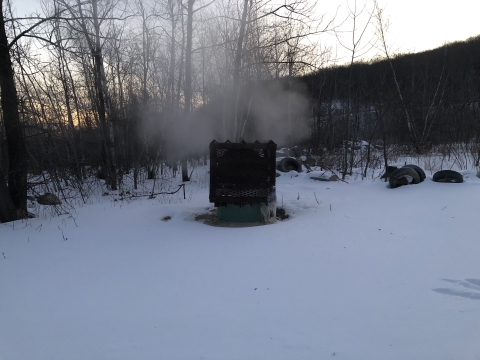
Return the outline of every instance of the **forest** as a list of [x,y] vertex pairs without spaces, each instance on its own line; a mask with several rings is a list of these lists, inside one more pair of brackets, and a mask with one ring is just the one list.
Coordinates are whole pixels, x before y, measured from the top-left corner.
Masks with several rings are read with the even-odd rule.
[[[352,26],[352,43],[346,47],[350,53],[349,61],[340,64],[332,60],[331,48],[322,44],[322,35],[335,33],[334,16],[319,15],[318,5],[305,0],[281,3],[270,0],[55,0],[44,1],[42,12],[26,17],[16,14],[14,0],[0,0],[0,86],[1,94],[0,139],[0,223],[27,217],[27,200],[39,182],[75,187],[81,195],[87,178],[102,178],[109,190],[118,190],[125,176],[131,176],[135,189],[143,176],[153,179],[164,175],[164,169],[182,172],[182,181],[189,181],[188,167],[207,160],[208,145],[212,140],[223,141],[274,141],[280,147],[303,146],[306,152],[316,158],[317,165],[339,171],[343,178],[355,167],[387,166],[392,155],[397,152],[425,153],[435,151],[446,153],[462,152],[474,157],[477,167],[480,159],[478,108],[480,77],[480,36],[425,52],[412,54],[392,53],[387,40],[388,23],[383,17],[382,10],[375,1],[350,8],[346,22],[354,24],[361,13],[369,13],[363,29]],[[368,61],[362,58],[364,46],[375,48],[378,54]],[[363,143],[368,144],[360,157],[351,149]],[[374,40],[365,38],[366,27],[371,28]]]

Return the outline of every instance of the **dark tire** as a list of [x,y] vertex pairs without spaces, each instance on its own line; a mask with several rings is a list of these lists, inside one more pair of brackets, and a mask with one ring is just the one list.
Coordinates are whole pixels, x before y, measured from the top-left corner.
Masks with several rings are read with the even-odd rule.
[[388,178],[389,178],[392,173],[398,169],[397,166],[387,166],[386,169],[385,173],[381,176],[381,179],[385,179],[386,182]]
[[463,183],[463,176],[459,173],[455,171],[451,170],[443,170],[436,172],[433,176],[432,180],[435,182],[458,183]]
[[284,158],[278,163],[277,168],[278,170],[284,172],[288,172],[292,170],[294,170],[298,172],[302,172],[302,167],[301,165],[296,159],[292,158]]
[[418,174],[414,169],[408,167],[404,167],[396,170],[391,174],[389,180],[390,186],[391,188],[395,188],[402,185],[408,185],[409,183],[407,179],[407,175],[408,176],[412,178],[412,180],[411,184],[416,184],[420,183],[420,178]]
[[426,179],[426,175],[422,168],[421,168],[418,166],[410,164],[404,166],[402,167],[406,167],[414,169],[418,174],[420,178],[420,182],[422,182]]

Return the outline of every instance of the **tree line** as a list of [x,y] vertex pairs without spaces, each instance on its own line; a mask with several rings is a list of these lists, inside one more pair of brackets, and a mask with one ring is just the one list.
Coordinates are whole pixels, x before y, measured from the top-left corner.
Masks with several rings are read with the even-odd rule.
[[[188,180],[187,161],[204,155],[210,141],[273,140],[282,146],[296,145],[300,142],[329,166],[326,154],[336,154],[337,166],[345,178],[358,163],[354,149],[361,140],[368,144],[361,163],[365,173],[372,162],[373,146],[383,151],[383,165],[388,166],[390,149],[398,147],[420,155],[441,144],[446,149],[461,146],[479,162],[480,157],[478,112],[480,76],[480,36],[417,54],[390,54],[382,11],[374,1],[372,8],[352,6],[344,23],[352,23],[351,44],[338,39],[351,55],[346,65],[325,67],[330,53],[318,43],[321,34],[337,30],[331,20],[318,16],[317,4],[304,0],[279,4],[270,0],[52,0],[45,2],[42,13],[26,17],[15,15],[10,0],[0,0],[0,86],[1,94],[0,139],[0,223],[21,218],[27,215],[27,193],[32,190],[29,175],[44,174],[80,188],[93,175],[104,179],[109,189],[117,190],[126,174],[130,174],[137,189],[140,173],[153,179],[166,168],[180,169],[184,181]],[[377,48],[378,57],[370,61],[361,61],[367,47]],[[375,28],[374,40],[366,38],[366,27]],[[361,13],[368,15],[363,26],[358,26]]]
[[[350,145],[361,140],[387,149],[396,146],[415,154],[424,154],[440,146],[447,152],[459,147],[475,159],[475,167],[480,165],[480,35],[464,41],[448,44],[433,50],[412,54],[399,54],[395,56],[324,69],[300,78],[308,87],[311,100],[312,130],[311,135],[305,144],[316,152],[328,151],[333,152],[338,151],[344,155],[341,166],[344,175],[350,173],[354,165],[353,152],[349,151]],[[386,151],[383,160],[386,167],[388,162],[388,155]]]
[[18,219],[27,214],[28,174],[45,172],[59,174],[71,183],[80,183],[93,173],[104,179],[110,189],[117,190],[124,174],[132,172],[136,189],[140,171],[145,170],[152,179],[163,166],[176,166],[180,159],[183,181],[188,180],[187,161],[198,150],[190,143],[196,132],[203,129],[194,118],[196,110],[215,100],[222,103],[221,120],[216,131],[224,139],[240,139],[243,125],[241,90],[248,83],[258,83],[317,66],[322,55],[315,44],[302,41],[309,35],[320,33],[329,27],[315,13],[314,4],[305,0],[279,4],[270,0],[52,0],[44,2],[42,13],[24,17],[14,14],[10,0],[0,0],[0,79],[1,101],[0,136],[0,222]]

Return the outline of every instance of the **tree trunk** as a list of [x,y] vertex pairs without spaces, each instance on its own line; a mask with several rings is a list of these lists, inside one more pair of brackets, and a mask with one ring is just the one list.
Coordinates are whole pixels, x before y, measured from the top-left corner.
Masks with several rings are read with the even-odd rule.
[[[114,130],[113,119],[111,115],[111,111],[105,74],[102,51],[100,41],[100,28],[97,7],[97,0],[92,1],[94,27],[95,29],[95,42],[93,54],[95,66],[95,78],[98,100],[98,110],[103,138],[103,149],[105,152],[105,173],[108,177],[108,180],[111,190],[117,190],[117,181],[116,164],[114,142]],[[88,32],[84,35],[88,36]]]
[[[189,120],[191,107],[192,93],[192,68],[191,64],[192,56],[192,48],[193,26],[193,6],[196,0],[188,0],[187,13],[187,30],[186,39],[185,62],[185,90],[184,95],[185,101],[183,122],[186,127]],[[184,149],[182,149],[182,157],[181,161],[182,173],[182,181],[189,181],[187,165],[187,155]]]
[[9,193],[2,170],[0,166],[0,223],[5,222],[13,221],[17,219],[17,211]]
[[233,82],[233,88],[235,91],[235,104],[233,117],[234,127],[234,141],[238,141],[238,110],[240,94],[240,75],[241,63],[243,51],[243,44],[245,35],[245,31],[247,22],[248,6],[249,0],[244,0],[244,3],[240,27],[236,50],[234,63]]
[[[8,190],[9,194],[6,193],[6,185],[2,174],[0,174],[0,202],[6,202],[5,208],[7,213],[3,219],[3,211],[0,212],[0,221],[5,221],[12,220],[13,216],[7,216],[13,211],[12,206],[26,213],[27,209],[27,154],[24,135],[21,124],[18,109],[18,99],[14,79],[14,75],[5,28],[5,23],[3,15],[3,0],[0,0],[0,76],[1,106],[6,134],[6,139],[9,165],[8,170]],[[16,213],[14,218],[17,218]]]

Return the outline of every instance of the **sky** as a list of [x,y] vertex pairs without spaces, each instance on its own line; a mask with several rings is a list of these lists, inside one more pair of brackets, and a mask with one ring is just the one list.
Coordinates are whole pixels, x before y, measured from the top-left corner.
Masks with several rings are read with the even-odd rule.
[[[465,40],[470,37],[480,34],[480,24],[477,19],[480,11],[480,0],[472,0],[438,1],[428,0],[379,0],[379,4],[384,10],[384,17],[389,20],[390,24],[388,35],[388,41],[394,53],[417,52],[435,48],[441,46],[446,42]],[[327,18],[332,17],[338,7],[345,9],[346,0],[318,0],[317,6],[319,13],[325,13]],[[27,14],[39,7],[39,0],[11,0],[17,9],[18,15]],[[340,57],[347,56],[344,50],[339,45],[335,46],[333,40],[327,39],[325,43],[332,44],[334,52]],[[338,20],[346,14],[340,10]],[[349,4],[353,4],[354,0],[349,0]],[[352,26],[346,25],[346,29]],[[359,5],[362,0],[358,0]]]
[[[476,16],[480,11],[480,0],[461,0],[445,2],[440,2],[428,0],[377,0],[383,11],[384,21],[388,20],[389,26],[386,36],[390,54],[419,52],[439,47],[447,43],[465,40],[480,33],[480,25]],[[352,9],[355,2],[354,0],[341,0],[329,1],[319,0],[319,5],[327,19],[339,8],[335,22],[337,26],[347,17],[347,3]],[[344,49],[334,37],[325,36],[322,41],[324,45],[331,46],[338,63],[343,63],[347,61],[350,53]],[[357,34],[362,29],[368,17],[365,11],[357,23]],[[350,31],[353,27],[352,21],[348,21],[343,24],[342,31]],[[374,49],[365,55],[364,60],[379,55],[379,51]],[[365,43],[373,37],[374,26],[364,35]],[[351,44],[351,35],[345,35],[343,41],[345,45]],[[373,9],[373,1],[366,0],[368,9]],[[357,7],[361,8],[365,1],[357,0]]]
[[394,0],[386,1],[378,1],[384,8],[385,14],[390,20],[390,32],[389,36],[394,45],[403,51],[416,52],[435,48],[441,46],[446,42],[465,40],[470,37],[480,34],[480,24],[478,20],[478,14],[480,10],[480,1],[474,0],[436,1],[428,0]]

